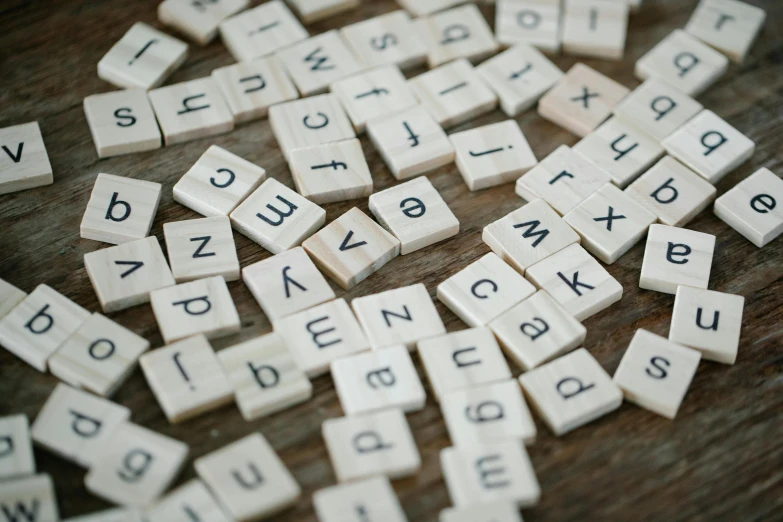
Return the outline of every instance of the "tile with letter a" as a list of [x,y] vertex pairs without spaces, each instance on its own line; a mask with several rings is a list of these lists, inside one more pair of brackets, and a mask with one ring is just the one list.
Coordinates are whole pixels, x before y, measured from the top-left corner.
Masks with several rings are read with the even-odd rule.
[[39,371],[46,372],[48,359],[84,321],[90,317],[91,313],[45,284],[41,284],[4,317],[0,321],[0,345]]
[[495,24],[497,41],[501,44],[509,46],[521,43],[528,44],[550,53],[558,53],[561,45],[561,0],[498,0],[496,10],[496,20]]
[[215,494],[221,504],[236,522],[247,522],[265,519],[293,505],[300,498],[301,490],[297,482],[262,434],[254,433],[194,461],[195,470],[200,477]]
[[214,276],[221,276],[227,281],[234,281],[240,279],[240,268],[230,220],[226,215],[213,217],[165,223],[163,229],[173,276],[178,283]]
[[413,24],[409,14],[402,10],[398,10],[365,20],[343,27],[340,31],[350,48],[365,66],[370,67],[389,65],[395,65],[402,69],[406,69],[424,63],[426,56],[426,47],[413,29]]
[[414,30],[421,38],[427,50],[427,61],[430,68],[436,67],[456,59],[465,58],[475,63],[479,62],[495,53],[498,49],[498,45],[493,34],[482,13],[475,4],[468,4],[417,19],[414,23]]
[[147,522],[143,515],[142,511],[134,508],[116,508],[93,513],[64,520],[63,522]]
[[507,116],[514,117],[533,107],[539,99],[563,76],[563,72],[539,51],[529,44],[520,43],[477,66],[476,70],[485,82],[498,95],[500,107]]
[[409,286],[402,287],[371,295],[355,298],[351,305],[374,350],[400,344],[406,345],[412,351],[418,341],[446,333],[443,323],[425,286],[420,283]]
[[630,91],[622,85],[581,63],[577,63],[539,100],[538,109],[539,115],[552,122],[581,137],[590,133],[609,117],[613,109]]
[[161,134],[146,92],[142,89],[132,88],[129,89],[101,94],[91,95],[84,99],[84,109],[98,156],[102,158],[160,148],[162,143]]
[[680,285],[677,289],[669,334],[669,340],[700,351],[703,359],[716,361],[725,364],[734,364],[736,360],[739,344],[745,298],[741,296]]
[[115,442],[117,427],[129,419],[131,413],[128,408],[60,383],[55,388],[38,414],[32,426],[32,438],[36,445],[84,468],[90,468],[99,462],[99,454],[105,446],[110,446]]
[[237,405],[245,420],[250,421],[263,417],[309,400],[312,395],[312,386],[309,380],[298,367],[292,355],[284,343],[282,337],[273,332],[219,351],[217,356],[232,387]]
[[228,381],[208,340],[202,335],[198,335],[152,351],[140,357],[140,366],[151,389],[170,423],[179,423],[226,404],[233,399],[233,393]]
[[424,408],[426,397],[425,392],[407,349],[402,344],[338,359],[331,363],[331,373],[343,411],[348,416],[375,412],[392,408],[399,408],[406,412],[418,411]]
[[2,151],[0,155],[0,195],[52,184],[53,178],[52,169],[42,136],[38,122],[33,122],[0,129],[0,147]]
[[189,0],[165,0],[158,5],[158,19],[162,23],[173,27],[200,45],[205,45],[212,41],[217,34],[220,23],[225,19],[247,8],[250,0],[195,1]]
[[274,322],[283,317],[331,300],[335,298],[335,293],[302,248],[298,247],[242,268],[242,278],[270,321]]
[[727,55],[734,62],[743,63],[766,19],[766,14],[764,10],[748,3],[735,0],[703,0],[694,11],[684,30]]
[[650,226],[645,249],[639,285],[641,288],[675,295],[677,286],[684,285],[706,289],[708,285],[716,239],[713,235],[665,225],[654,224]]
[[313,378],[329,372],[331,362],[340,358],[369,350],[370,345],[356,318],[344,299],[338,298],[281,319],[274,325],[276,330],[284,342],[297,367],[309,377]]
[[360,4],[360,0],[290,0],[290,2],[302,20],[308,24],[334,15],[344,11],[358,7]]
[[31,442],[28,418],[22,413],[8,416],[0,417],[0,481],[17,478],[34,474],[36,470],[36,465]]
[[162,185],[158,183],[101,173],[97,177],[80,226],[80,237],[113,244],[120,244],[148,237],[160,201]]
[[214,276],[154,291],[150,295],[150,300],[154,314],[164,340],[168,344],[198,334],[204,334],[211,339],[235,333],[240,330],[240,320],[223,276]]
[[404,413],[399,409],[388,409],[363,415],[328,419],[322,423],[322,433],[336,477],[339,482],[346,482],[365,479],[380,475],[395,479],[411,476],[421,468],[421,459]]
[[409,522],[387,477],[373,477],[364,480],[333,486],[316,491],[313,495],[312,500],[316,515],[320,522],[363,522],[376,520],[386,522]]
[[444,479],[453,505],[459,508],[494,502],[509,502],[520,508],[532,507],[538,503],[541,493],[540,487],[531,462],[522,441],[515,441],[491,444],[476,444],[465,447],[448,447],[441,451],[440,458]]
[[475,505],[462,508],[449,508],[440,512],[439,522],[474,522],[484,520],[495,522],[523,522],[518,508],[513,502],[497,502]]
[[99,452],[95,463],[90,469],[85,478],[85,485],[88,491],[106,500],[119,505],[148,508],[152,506],[155,502],[174,481],[185,464],[189,451],[187,444],[126,421],[114,430],[110,443],[105,444]]
[[537,199],[484,227],[481,239],[504,261],[508,263],[520,273],[524,275],[525,270],[532,265],[574,243],[579,243],[579,237],[545,201]]
[[519,378],[525,393],[535,410],[556,436],[560,436],[597,419],[619,408],[623,398],[622,392],[607,373],[586,349],[580,348],[574,352],[559,358],[540,367],[523,374]]
[[212,145],[173,187],[174,200],[205,216],[227,216],[266,179],[266,173],[264,169],[216,145]]
[[39,474],[32,476],[9,481],[0,482],[0,512],[4,515],[3,520],[10,522],[22,521],[43,522],[56,522],[60,520],[53,482],[48,474]]
[[637,330],[616,371],[613,380],[622,391],[626,400],[667,418],[674,419],[696,371],[701,357],[700,352],[681,345],[645,330]]
[[373,180],[359,139],[350,139],[291,151],[289,167],[298,192],[317,205],[367,197],[372,194]]
[[229,51],[237,62],[245,62],[249,66],[251,61],[274,53],[279,50],[308,38],[309,34],[282,0],[272,0],[235,15],[221,22],[219,28],[222,40]]
[[497,96],[488,88],[467,59],[462,58],[441,66],[410,79],[409,83],[414,94],[419,100],[426,111],[445,129],[466,122],[495,109],[498,102]]
[[755,143],[724,120],[709,110],[704,110],[664,140],[662,144],[668,153],[713,184],[751,158],[755,150]]
[[10,313],[20,302],[26,298],[28,294],[2,279],[0,279],[0,319],[1,319]]
[[400,250],[400,242],[355,206],[304,242],[303,247],[319,267],[325,273],[344,289],[348,290],[378,270],[398,255]]
[[97,73],[100,78],[121,88],[137,88],[148,90],[162,85],[171,74],[183,64],[188,54],[188,46],[183,42],[142,22],[136,22],[97,64]]
[[720,53],[682,30],[676,29],[666,37],[636,62],[635,74],[639,79],[644,80],[653,77],[664,80],[689,95],[695,97],[702,93],[724,75],[728,67],[728,59]]
[[563,23],[563,50],[566,54],[586,56],[614,60],[620,60],[624,55],[628,25],[629,7],[625,1],[606,2],[605,0],[565,0]]
[[459,222],[435,188],[426,177],[420,177],[374,194],[369,199],[369,208],[380,224],[400,240],[401,245],[400,254],[405,255],[426,247],[454,236],[459,232]]
[[110,397],[133,371],[139,358],[150,346],[149,341],[96,312],[80,326],[55,353],[49,360],[49,369],[53,375],[72,386],[84,389],[104,397]]
[[755,245],[760,248],[772,241],[783,233],[783,180],[767,168],[762,168],[738,184],[716,200],[713,213],[745,237]]
[[155,504],[153,508],[147,511],[146,517],[148,522],[191,522],[195,520],[202,522],[230,522],[227,516],[201,480],[193,479],[167,495]]

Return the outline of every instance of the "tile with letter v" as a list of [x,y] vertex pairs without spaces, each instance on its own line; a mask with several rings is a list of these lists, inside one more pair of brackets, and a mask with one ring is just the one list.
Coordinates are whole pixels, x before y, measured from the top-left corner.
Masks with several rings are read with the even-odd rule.
[[155,504],[153,508],[147,511],[146,516],[147,522],[190,522],[194,521],[203,522],[231,522],[201,480],[193,479],[171,492]]
[[28,418],[23,414],[17,414],[0,417],[0,481],[28,476],[34,474],[36,470],[36,465],[31,440]]
[[497,51],[498,45],[490,28],[481,12],[475,4],[468,4],[416,19],[414,23],[414,32],[419,35],[427,50],[427,61],[430,68],[436,67],[456,59],[465,58],[475,63],[483,60]]
[[627,1],[619,1],[607,2],[603,0],[565,0],[563,19],[563,51],[567,54],[587,56],[607,59],[618,60],[623,57],[625,48],[628,25],[629,8]]
[[99,158],[157,149],[162,146],[162,137],[146,91],[136,88],[88,96],[84,100],[84,111]]
[[42,136],[38,122],[33,122],[0,129],[0,147],[2,151],[0,155],[0,195],[52,184],[53,180],[52,169]]
[[645,249],[639,284],[639,288],[671,294],[675,294],[678,286],[683,285],[706,289],[708,285],[716,239],[714,235],[665,225],[655,224],[650,226]]
[[449,508],[440,512],[439,522],[473,522],[484,519],[490,520],[493,522],[522,522],[522,518],[519,513],[519,509],[513,502],[507,502],[502,501],[498,502],[479,504],[462,508]]
[[213,217],[165,223],[163,229],[173,276],[178,283],[214,276],[221,276],[227,281],[239,280],[240,268],[230,220],[226,215]]
[[364,480],[333,486],[316,491],[313,495],[313,505],[319,522],[366,522],[369,516],[371,521],[377,520],[385,522],[409,522],[387,477],[373,477]]
[[350,139],[342,141],[329,143],[293,150],[291,153],[289,167],[298,192],[304,197],[317,204],[323,204],[367,197],[372,194],[373,180],[359,139]]
[[307,30],[303,27],[284,2],[280,0],[273,0],[242,12],[222,21],[219,26],[219,31],[223,42],[236,61],[248,63],[262,57],[266,56],[309,37]]
[[743,63],[766,19],[766,12],[762,9],[745,2],[734,0],[703,0],[695,9],[689,21],[685,27],[685,31],[724,53],[734,62]]
[[10,283],[0,278],[0,319],[6,316],[12,310],[23,300],[27,297],[27,293],[19,289]]
[[546,52],[559,53],[561,42],[561,0],[497,0],[496,5],[496,17],[495,25],[497,42],[509,46],[522,43],[533,46]]
[[225,0],[208,2],[187,0],[165,0],[158,5],[157,15],[160,22],[173,27],[200,45],[205,45],[212,41],[217,34],[220,23],[225,19],[247,8],[250,0]]
[[762,168],[736,185],[717,200],[714,206],[714,214],[737,231],[759,248],[763,247],[783,233],[783,180],[769,169]]
[[414,25],[409,14],[402,10],[398,10],[352,24],[340,29],[341,36],[345,39],[350,48],[365,66],[372,67],[391,65],[395,65],[401,69],[406,69],[423,63],[426,58],[426,49],[424,44],[413,30]]
[[344,11],[358,7],[360,4],[360,0],[290,0],[290,2],[298,14],[302,21],[309,24],[329,17]]
[[53,482],[49,474],[39,474],[32,476],[8,481],[0,482],[0,511],[4,516],[4,520],[11,522],[29,520],[36,522],[56,522],[60,521]]

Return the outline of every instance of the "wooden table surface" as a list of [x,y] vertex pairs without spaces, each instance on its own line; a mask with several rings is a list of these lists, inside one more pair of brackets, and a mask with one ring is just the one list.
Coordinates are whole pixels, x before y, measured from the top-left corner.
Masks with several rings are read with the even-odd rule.
[[[670,421],[628,403],[598,421],[557,439],[538,421],[539,438],[529,451],[543,491],[540,505],[524,512],[525,520],[782,520],[783,506],[783,237],[759,250],[712,214],[709,208],[687,227],[718,236],[709,288],[746,296],[744,324],[737,363],[733,366],[702,362],[675,421]],[[38,1],[6,0],[0,8],[0,127],[39,121],[54,172],[54,185],[0,197],[0,276],[28,292],[44,282],[91,311],[100,309],[83,264],[83,255],[108,245],[79,238],[79,224],[97,173],[102,172],[163,183],[163,196],[152,230],[163,245],[162,224],[200,216],[172,200],[172,186],[211,144],[216,144],[264,167],[269,175],[292,187],[293,183],[267,120],[241,125],[228,134],[132,155],[98,160],[82,108],[83,97],[114,89],[96,75],[96,63],[136,20],[156,25],[156,0],[105,2],[82,0]],[[264,419],[246,423],[233,405],[172,427],[167,421],[138,369],[114,396],[116,401],[132,409],[132,421],[190,444],[192,460],[259,429],[267,437],[303,488],[301,502],[272,521],[314,521],[311,493],[336,482],[320,432],[323,420],[343,415],[330,376],[316,378],[311,401]],[[766,23],[745,65],[735,66],[699,100],[756,142],[754,158],[717,184],[719,196],[761,166],[783,174],[783,35],[783,1],[749,0],[767,11]],[[396,259],[348,293],[334,289],[348,299],[418,282],[424,283],[433,296],[439,283],[490,250],[481,240],[481,228],[522,205],[511,184],[471,193],[452,164],[428,175],[461,223],[460,233],[449,240]],[[615,370],[634,332],[640,327],[667,336],[674,297],[637,288],[644,246],[643,241],[608,269],[624,288],[622,301],[586,321],[586,346],[610,374]],[[450,504],[439,466],[439,451],[450,444],[439,409],[429,393],[425,410],[407,415],[423,460],[420,474],[393,483],[410,521],[432,521]],[[639,85],[633,74],[634,62],[673,29],[685,26],[697,0],[646,0],[641,12],[631,17],[625,58],[621,61],[581,60],[631,88]],[[0,349],[0,414],[23,412],[33,419],[57,382],[51,375],[43,375]],[[52,474],[63,518],[107,508],[107,504],[84,490],[83,470],[36,448],[37,470]],[[242,320],[241,334],[214,342],[216,350],[270,331],[270,324],[242,281],[228,284]],[[219,39],[206,47],[191,46],[190,56],[167,84],[208,76],[214,68],[234,62]],[[530,111],[517,118],[539,159],[562,144],[574,144],[578,139]],[[398,8],[392,0],[364,0],[360,8],[307,27],[313,35]],[[149,304],[111,315],[116,321],[151,340],[153,348],[163,344]],[[368,140],[361,138],[378,191],[396,183]],[[271,255],[240,234],[234,234],[242,267]],[[328,223],[355,205],[368,213],[366,199],[326,205]],[[435,303],[450,332],[467,327],[440,303]],[[504,120],[498,110],[453,130]],[[554,60],[564,71],[581,59],[559,55]],[[189,461],[178,483],[196,476]],[[494,19],[494,7],[481,6],[489,21]]]

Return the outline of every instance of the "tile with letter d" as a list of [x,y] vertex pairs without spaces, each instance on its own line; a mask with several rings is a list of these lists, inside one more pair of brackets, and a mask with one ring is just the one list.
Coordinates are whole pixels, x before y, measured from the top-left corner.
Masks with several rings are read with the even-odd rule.
[[387,477],[373,477],[364,480],[333,486],[316,491],[313,495],[313,504],[317,518],[321,522],[364,522],[369,519],[387,522],[409,522]]
[[678,286],[683,285],[706,289],[708,285],[716,239],[714,235],[658,224],[650,225],[639,283],[640,288],[671,294],[675,294]]
[[48,474],[39,474],[32,476],[8,481],[0,482],[0,511],[4,516],[4,520],[11,522],[26,520],[37,522],[56,522],[60,520],[53,482]]
[[734,62],[743,63],[764,23],[767,13],[762,9],[745,2],[734,0],[703,0],[695,9],[689,21],[685,27],[685,31],[724,53]]
[[565,0],[563,19],[563,52],[567,54],[593,57],[614,60],[620,60],[624,55],[628,25],[629,8],[627,2],[621,1],[607,2],[603,0]]
[[32,447],[28,418],[23,414],[8,415],[0,418],[0,480],[14,479],[34,474],[36,470],[36,465]]
[[759,248],[764,246],[783,233],[783,185],[783,180],[767,168],[762,168],[742,181],[722,196],[715,202],[714,211],[716,215]]
[[494,522],[522,522],[522,518],[519,512],[519,508],[513,503],[500,501],[491,503],[479,504],[462,508],[449,508],[440,512],[439,522],[472,522],[485,519]]
[[509,46],[521,43],[528,44],[549,53],[558,53],[561,45],[561,0],[497,0],[496,5],[496,17],[495,21],[496,39],[500,44]]
[[457,7],[417,19],[414,23],[414,32],[419,35],[427,50],[427,61],[430,68],[436,67],[456,59],[464,58],[474,62],[479,62],[495,53],[499,47],[493,34],[483,15],[476,5],[469,4],[464,6]]
[[202,522],[231,522],[201,480],[193,479],[168,494],[147,511],[146,518],[148,522],[191,522],[195,520]]
[[413,30],[414,26],[409,14],[401,9],[343,27],[340,32],[350,48],[365,66],[370,67],[389,65],[395,65],[401,69],[406,69],[423,63],[426,58],[426,49],[424,44]]
[[274,53],[279,50],[308,38],[309,34],[282,0],[272,0],[242,12],[222,21],[219,26],[222,41],[237,62],[247,64],[260,58]]
[[226,215],[205,218],[165,223],[163,229],[173,276],[178,283],[214,276],[221,276],[227,281],[239,280],[240,268],[230,220]]
[[52,184],[53,179],[52,169],[42,136],[38,122],[32,122],[0,129],[0,146],[3,150],[3,154],[0,154],[0,195]]
[[84,109],[98,156],[102,158],[160,148],[162,144],[161,134],[146,92],[142,89],[132,88],[113,92],[88,96],[84,100]]
[[200,45],[205,45],[211,42],[217,34],[220,23],[225,19],[247,8],[250,0],[225,0],[208,2],[187,0],[165,0],[158,5],[158,20],[162,23],[173,27]]
[[373,181],[360,141],[356,138],[298,149],[291,151],[289,166],[298,193],[318,205],[366,197],[372,195]]
[[3,279],[0,279],[0,320],[7,315],[22,301],[26,298],[28,294]]
[[309,24],[329,17],[347,10],[355,8],[360,5],[360,0],[290,0],[290,2],[298,14],[302,21]]

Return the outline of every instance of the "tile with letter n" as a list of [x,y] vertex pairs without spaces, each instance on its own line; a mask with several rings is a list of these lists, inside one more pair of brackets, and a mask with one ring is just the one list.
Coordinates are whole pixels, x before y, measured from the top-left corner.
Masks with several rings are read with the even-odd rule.
[[358,7],[360,4],[360,0],[290,0],[290,2],[298,14],[302,21],[309,24],[329,17],[344,11]]
[[14,479],[34,474],[36,470],[36,465],[32,447],[28,418],[23,414],[8,415],[0,418],[0,480]]
[[84,109],[98,156],[102,158],[160,148],[162,144],[162,137],[146,91],[136,88],[88,96],[84,100]]
[[26,298],[28,294],[3,279],[0,279],[0,320],[4,317],[16,307],[20,302]]
[[217,34],[220,23],[225,19],[247,8],[250,0],[193,1],[189,0],[165,0],[158,5],[158,20],[162,23],[173,27],[198,44],[205,45],[211,42]]
[[42,373],[47,371],[48,360],[73,332],[90,317],[90,313],[80,306],[47,285],[41,284],[4,317],[0,321],[0,345]]
[[312,395],[312,386],[309,380],[299,368],[280,335],[273,332],[222,350],[216,354],[233,390],[237,405],[244,419],[250,421],[269,415],[308,400]]
[[27,520],[38,522],[56,522],[60,520],[53,482],[49,474],[39,474],[32,476],[8,481],[0,482],[0,512],[4,515],[3,519],[11,522]]
[[346,26],[340,29],[341,35],[355,54],[366,67],[374,67],[388,65],[395,65],[401,69],[406,69],[422,64],[426,58],[426,48],[424,44],[414,31],[414,26],[409,14],[401,9]]
[[526,395],[539,415],[556,436],[560,436],[597,419],[619,408],[622,402],[623,394],[607,373],[586,349],[581,348],[571,353],[521,375],[519,379]]
[[734,0],[703,0],[694,11],[688,23],[685,27],[685,31],[722,52],[736,63],[743,63],[764,23],[767,13],[762,9],[745,2]]
[[222,41],[237,62],[248,64],[253,61],[274,53],[279,50],[308,38],[309,34],[282,0],[273,0],[242,12],[222,21],[219,26]]
[[625,50],[626,38],[628,27],[629,8],[626,1],[619,1],[607,2],[603,0],[565,0],[563,18],[562,47],[565,54],[586,56],[614,60],[622,60]]
[[201,480],[193,479],[168,494],[147,511],[146,518],[148,522],[188,522],[196,520],[200,522],[230,522],[227,516]]
[[295,479],[261,433],[254,433],[197,459],[194,463],[195,470],[199,476],[215,494],[220,503],[234,520],[240,521],[261,520],[278,513],[293,505],[300,498],[301,490]]
[[706,289],[708,285],[716,239],[714,235],[665,225],[655,224],[650,226],[645,249],[639,284],[639,288],[671,294],[675,294],[678,286],[683,285]]
[[293,150],[291,153],[289,167],[298,192],[304,197],[317,204],[323,204],[367,197],[372,194],[373,180],[360,141],[356,138]]
[[522,518],[519,512],[519,508],[513,502],[507,502],[501,501],[491,503],[479,504],[462,508],[448,508],[440,512],[439,522],[472,522],[485,519],[494,522],[522,522]]
[[364,480],[329,487],[317,491],[313,494],[312,501],[317,518],[321,522],[365,522],[369,519],[387,522],[409,522],[387,477],[372,477]]
[[496,39],[500,44],[508,46],[522,43],[531,45],[546,52],[553,53],[558,53],[561,45],[561,0],[497,0],[496,5],[496,17],[495,21]]
[[151,292],[150,300],[154,314],[164,340],[168,344],[198,334],[204,334],[211,339],[239,332],[240,322],[234,303],[226,285],[225,279],[219,275],[189,282]]
[[723,195],[715,203],[713,213],[745,237],[755,245],[760,248],[772,241],[783,233],[783,180],[767,168],[762,168],[742,181]]
[[427,61],[430,68],[436,67],[456,59],[465,58],[475,63],[479,62],[495,53],[499,48],[492,31],[480,10],[474,3],[450,9],[424,17],[418,18],[414,23],[414,33],[419,35],[427,50]]
[[221,276],[227,281],[239,280],[240,268],[230,220],[226,215],[205,218],[165,223],[163,229],[173,276],[178,283],[214,276]]
[[681,345],[640,328],[635,334],[616,371],[613,380],[622,391],[626,400],[667,418],[674,419],[700,362],[701,356],[700,352]]
[[51,166],[41,133],[38,121],[0,129],[0,147],[2,151],[0,155],[0,195],[52,184],[54,179]]

